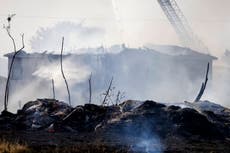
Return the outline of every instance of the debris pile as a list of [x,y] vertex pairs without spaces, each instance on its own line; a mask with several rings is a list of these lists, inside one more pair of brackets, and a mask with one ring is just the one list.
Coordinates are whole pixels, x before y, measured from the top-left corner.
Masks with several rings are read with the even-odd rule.
[[207,111],[211,111],[215,113],[216,114],[220,114],[220,115],[222,114],[223,115],[225,111],[227,111],[229,110],[224,107],[218,104],[212,103],[214,102],[206,101],[199,101],[194,103],[185,102],[185,106],[186,104],[187,106],[195,109],[202,112]]
[[[93,104],[87,104],[73,108],[67,104],[53,99],[39,99],[26,103],[23,108],[15,114],[4,112],[0,115],[0,132],[13,130],[27,132],[32,130],[34,134],[41,135],[45,135],[51,130],[61,136],[54,140],[56,144],[66,141],[71,143],[74,140],[85,141],[82,139],[87,139],[87,141],[98,139],[104,143],[123,145],[131,146],[137,148],[132,144],[143,144],[138,140],[151,140],[158,149],[159,147],[156,143],[164,142],[166,146],[177,143],[193,142],[201,141],[202,140],[209,141],[213,140],[223,142],[220,144],[225,144],[230,137],[230,113],[229,109],[215,105],[209,102],[204,103],[200,102],[194,103],[194,108],[190,107],[186,107],[182,108],[178,106],[168,105],[151,101],[135,101],[129,100],[124,102],[119,105],[107,106],[100,106]],[[44,138],[36,139],[36,143],[51,143]],[[21,135],[17,137],[30,142],[32,138],[28,136]],[[224,108],[220,111],[226,113],[219,113],[211,110],[215,108],[218,110]],[[203,105],[208,105],[209,110],[201,109]]]
[[29,128],[36,129],[37,129],[46,127],[55,122],[62,119],[68,114],[72,111],[73,108],[66,104],[67,103],[62,102],[52,99],[38,99],[35,101],[33,101],[26,103],[22,109],[23,110],[19,110],[17,114],[16,122],[22,126],[19,126],[27,129]]
[[[148,128],[152,133],[156,133],[161,137],[166,137],[170,135],[182,136],[185,137],[198,136],[204,138],[222,138],[226,133],[226,131],[223,132],[223,129],[218,129],[214,122],[209,120],[206,116],[193,109],[189,108],[182,108],[175,106],[169,106],[151,101],[145,101],[145,102],[132,110],[122,113],[114,118],[109,119],[104,127],[103,125],[104,131],[117,131],[117,129],[122,130],[118,132],[127,134],[129,130],[125,131],[121,131],[125,128],[126,129],[134,129],[130,131],[132,131],[139,134],[147,130],[144,128]],[[132,101],[128,101],[129,104]],[[134,134],[133,132],[129,134]],[[122,105],[124,106],[124,102]]]

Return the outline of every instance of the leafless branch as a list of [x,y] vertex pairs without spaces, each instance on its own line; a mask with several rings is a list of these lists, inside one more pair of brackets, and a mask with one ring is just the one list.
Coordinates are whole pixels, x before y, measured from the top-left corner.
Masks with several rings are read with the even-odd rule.
[[62,41],[61,52],[61,56],[60,60],[61,66],[61,71],[63,79],[64,79],[68,94],[69,104],[71,107],[71,99],[70,92],[67,80],[64,73],[63,66],[63,53],[64,41],[64,37],[62,37]]
[[104,101],[103,99],[102,105],[105,105],[107,100],[107,98],[110,92],[112,86],[113,80],[113,76],[110,82],[109,86],[105,94]]
[[119,99],[121,92],[119,90],[116,97],[116,105],[118,105]]
[[120,89],[117,93],[116,98],[116,105],[118,105],[125,96],[125,92],[121,92]]
[[12,41],[13,43],[14,52],[16,52],[17,48],[16,50],[16,45],[15,40],[11,34],[10,29],[10,23],[7,28],[6,26],[6,30],[8,35]]
[[18,51],[24,50],[23,49],[25,48],[24,39],[24,33],[22,34],[21,35],[22,46]]
[[4,110],[7,111],[9,96],[9,87],[11,75],[13,68],[14,62],[17,55],[23,48],[24,50],[25,45],[24,44],[24,34],[21,35],[22,43],[22,47],[18,50],[16,49],[16,45],[15,40],[11,34],[10,29],[11,28],[10,25],[11,18],[10,20],[8,16],[8,26],[6,27],[5,28],[7,32],[8,35],[12,41],[14,49],[14,54],[11,61],[8,74],[6,84],[5,90],[4,103]]

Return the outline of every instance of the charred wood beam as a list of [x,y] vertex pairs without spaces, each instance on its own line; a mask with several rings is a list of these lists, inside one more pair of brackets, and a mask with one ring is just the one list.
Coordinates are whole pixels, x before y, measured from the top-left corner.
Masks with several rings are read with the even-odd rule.
[[91,74],[88,81],[89,85],[89,104],[91,104],[92,96],[92,72]]
[[51,80],[52,86],[53,98],[54,100],[56,97],[55,90],[54,79]]
[[201,88],[194,102],[196,102],[200,101],[200,100],[203,95],[204,91],[205,91],[208,80],[209,68],[209,64],[208,62],[207,68],[205,80],[206,81],[202,83]]

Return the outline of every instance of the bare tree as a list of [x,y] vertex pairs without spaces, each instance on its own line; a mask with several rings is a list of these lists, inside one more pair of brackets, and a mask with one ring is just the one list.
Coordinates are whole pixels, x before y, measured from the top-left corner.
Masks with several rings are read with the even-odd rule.
[[105,105],[108,97],[110,93],[113,81],[113,76],[111,80],[112,81],[110,81],[108,89],[107,88],[105,95],[104,93],[105,96],[103,100],[102,105]]
[[71,106],[71,99],[70,92],[67,80],[64,73],[63,66],[63,53],[64,41],[64,37],[62,37],[62,41],[61,52],[60,62],[61,66],[61,71],[63,79],[64,79],[68,94],[69,105]]
[[56,98],[55,91],[54,79],[51,80],[52,85],[53,97],[54,100]]
[[91,104],[92,96],[92,73],[91,73],[88,81],[89,83],[89,104]]
[[11,75],[12,72],[15,59],[18,53],[23,50],[25,46],[24,43],[24,34],[21,35],[22,46],[18,51],[17,49],[14,37],[11,34],[11,24],[12,18],[17,14],[12,14],[14,15],[9,15],[8,19],[7,17],[8,24],[6,27],[4,24],[4,28],[5,28],[8,35],[12,41],[14,50],[14,54],[11,61],[8,73],[6,84],[5,90],[4,103],[4,111],[7,111],[8,106],[9,94],[9,87]]
[[203,82],[200,90],[194,102],[196,102],[200,101],[201,98],[206,88],[206,87],[208,80],[209,68],[209,64],[208,62],[207,68],[205,80],[205,82]]

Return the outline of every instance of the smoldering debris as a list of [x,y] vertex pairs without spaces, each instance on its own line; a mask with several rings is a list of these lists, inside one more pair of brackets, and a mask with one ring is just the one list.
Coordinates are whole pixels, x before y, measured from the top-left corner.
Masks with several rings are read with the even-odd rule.
[[66,114],[70,113],[72,109],[72,108],[65,103],[64,102],[60,102],[56,100],[52,99],[38,99],[34,102],[29,102],[24,105],[22,109],[23,110],[19,110],[18,115],[16,120],[24,125],[24,128],[28,128],[37,129],[46,127],[53,123],[56,120],[60,120],[66,116]]
[[[202,107],[196,107],[196,110],[192,108],[183,108],[171,105],[167,106],[163,104],[152,101],[143,101],[139,103],[136,101],[126,101],[119,105],[105,106],[100,106],[93,104],[88,104],[77,106],[74,108],[63,102],[52,99],[36,99],[38,100],[26,103],[20,111],[19,109],[17,114],[13,114],[5,112],[0,115],[0,131],[16,131],[16,135],[17,139],[22,139],[30,145],[32,139],[38,144],[43,145],[47,145],[48,141],[46,137],[52,133],[57,133],[54,135],[62,135],[61,138],[52,140],[59,146],[77,143],[74,140],[80,141],[78,143],[90,140],[99,143],[103,142],[106,145],[121,146],[126,146],[130,152],[159,153],[172,149],[176,143],[180,144],[176,148],[183,151],[183,147],[187,147],[192,143],[204,141],[214,143],[217,145],[227,143],[227,139],[230,135],[230,127],[228,126],[230,122],[230,110],[223,107],[224,114],[214,112],[212,109],[207,110],[203,110]],[[35,140],[32,135],[27,136],[22,133],[32,130],[33,134],[40,133],[41,136]],[[205,105],[214,105],[211,103],[205,102]],[[201,101],[193,104],[203,103]],[[127,106],[132,107],[127,110]],[[68,137],[69,133],[73,136]],[[87,133],[88,137],[83,135]],[[63,144],[63,140],[65,140],[65,144]],[[186,142],[182,141],[186,139]]]

